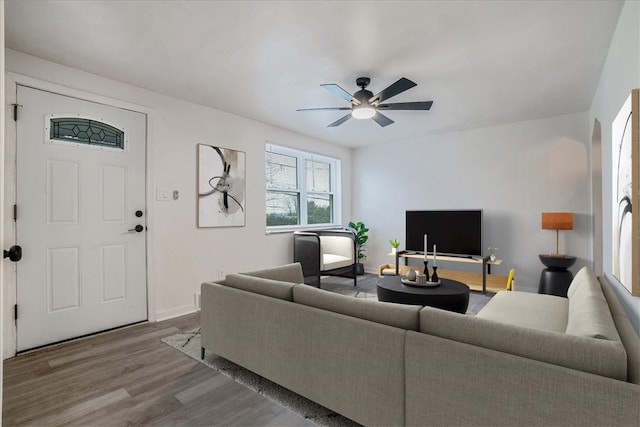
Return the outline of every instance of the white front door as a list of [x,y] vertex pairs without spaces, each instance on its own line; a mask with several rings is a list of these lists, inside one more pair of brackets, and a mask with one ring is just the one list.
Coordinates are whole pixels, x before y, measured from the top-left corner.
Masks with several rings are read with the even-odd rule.
[[146,279],[145,202],[146,115],[18,85],[17,102],[21,105],[17,125],[17,242],[22,246],[23,258],[17,264],[17,350],[20,351],[140,321],[147,320]]

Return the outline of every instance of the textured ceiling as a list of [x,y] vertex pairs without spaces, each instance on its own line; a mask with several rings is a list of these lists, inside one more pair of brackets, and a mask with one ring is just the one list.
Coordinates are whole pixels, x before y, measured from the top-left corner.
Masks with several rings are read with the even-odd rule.
[[[6,47],[38,57],[165,94],[202,104],[325,140],[352,147],[583,111],[590,106],[623,3],[616,1],[352,1],[37,1],[5,0]],[[336,129],[325,126],[343,116],[344,112],[296,113],[297,108],[313,107],[348,106],[347,102],[320,87],[321,83],[336,83],[351,93],[357,90],[355,79],[360,76],[371,77],[370,91],[376,93],[404,75],[419,85],[389,100],[395,102],[434,100],[430,112],[397,111],[385,113],[396,123],[381,129],[373,120],[350,120]]]

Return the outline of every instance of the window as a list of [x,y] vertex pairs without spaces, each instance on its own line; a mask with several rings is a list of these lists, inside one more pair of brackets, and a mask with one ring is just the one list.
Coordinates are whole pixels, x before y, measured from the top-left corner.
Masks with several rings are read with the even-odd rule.
[[49,139],[53,140],[115,148],[124,149],[124,132],[110,125],[93,120],[77,117],[56,117],[50,118],[49,129]]
[[340,160],[283,147],[267,143],[265,155],[266,190],[266,225],[269,230],[274,231],[279,229],[288,230],[294,228],[303,228],[307,226],[335,226],[337,218],[341,217],[340,213],[339,192],[339,178]]

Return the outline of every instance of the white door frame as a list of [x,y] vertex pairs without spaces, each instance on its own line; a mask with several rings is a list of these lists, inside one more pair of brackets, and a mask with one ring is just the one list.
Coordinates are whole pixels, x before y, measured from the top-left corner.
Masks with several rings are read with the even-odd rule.
[[[147,115],[146,144],[146,216],[148,230],[145,234],[146,244],[146,266],[147,304],[148,322],[155,322],[157,318],[155,299],[156,291],[155,286],[156,280],[154,267],[155,251],[155,232],[153,193],[153,183],[151,179],[153,175],[153,145],[148,142],[153,140],[152,134],[153,109],[123,101],[10,72],[6,72],[5,91],[5,105],[16,104],[17,86],[21,85],[62,95],[143,113]],[[16,239],[16,228],[13,219],[13,207],[16,202],[16,160],[17,124],[13,119],[13,108],[5,108],[5,155],[4,174],[5,196],[3,209],[5,221],[3,247],[7,248],[14,244],[21,244]],[[4,296],[2,311],[3,315],[3,349],[2,360],[16,355],[16,325],[14,319],[14,306],[17,300],[17,288],[16,267],[6,263],[3,270]]]

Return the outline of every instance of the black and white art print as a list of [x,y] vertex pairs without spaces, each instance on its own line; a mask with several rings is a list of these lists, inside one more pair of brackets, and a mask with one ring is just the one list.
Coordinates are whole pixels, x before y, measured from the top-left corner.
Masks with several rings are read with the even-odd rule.
[[636,88],[626,100],[612,124],[612,241],[612,273],[631,294],[638,296],[638,199],[638,91]]
[[214,227],[245,226],[245,152],[204,144],[197,144],[198,168],[198,227]]

